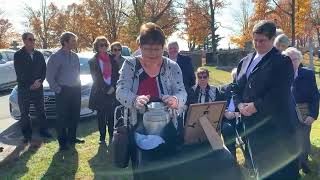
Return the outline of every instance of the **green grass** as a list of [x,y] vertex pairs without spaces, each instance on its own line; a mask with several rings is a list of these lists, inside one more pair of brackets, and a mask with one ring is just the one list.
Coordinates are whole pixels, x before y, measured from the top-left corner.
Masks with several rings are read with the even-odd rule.
[[[98,141],[99,135],[97,127],[97,123],[95,119],[90,119],[79,123],[78,134],[86,140],[85,144],[76,145],[76,150],[71,150],[65,153],[58,153],[58,145],[56,140],[46,142],[38,149],[34,148],[29,150],[25,153],[17,160],[0,167],[0,179],[21,179],[25,180],[34,179],[53,179],[51,180],[62,179],[103,179],[108,180],[112,179],[123,180],[127,180],[132,179],[131,174],[131,169],[114,169],[111,165],[109,156],[105,147],[99,147]],[[311,136],[313,146],[311,158],[311,166],[314,171],[318,172],[320,160],[320,123],[318,119],[314,124],[312,129]],[[210,71],[210,83],[217,85],[231,82],[230,72],[218,70],[214,67],[208,67]],[[319,175],[307,176],[302,173],[302,180],[315,180],[320,179]],[[112,176],[121,176],[116,179]]]

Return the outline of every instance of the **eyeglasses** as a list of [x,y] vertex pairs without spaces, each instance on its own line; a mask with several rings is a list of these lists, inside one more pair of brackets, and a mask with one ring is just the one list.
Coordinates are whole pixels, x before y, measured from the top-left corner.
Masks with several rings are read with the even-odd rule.
[[161,52],[163,51],[163,48],[150,48],[142,47],[141,50],[145,52],[158,52],[156,53]]
[[121,51],[123,49],[112,49],[112,51]]
[[27,38],[28,41],[33,42],[37,40],[33,38]]
[[209,77],[206,75],[197,75],[198,79],[207,79]]
[[108,44],[106,43],[102,43],[104,44],[99,44],[99,47],[108,47]]

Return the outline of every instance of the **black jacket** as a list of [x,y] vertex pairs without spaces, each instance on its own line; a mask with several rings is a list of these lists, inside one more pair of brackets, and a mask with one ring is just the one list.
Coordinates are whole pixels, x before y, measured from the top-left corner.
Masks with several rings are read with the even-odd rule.
[[33,51],[33,59],[32,59],[30,54],[26,51],[24,47],[23,47],[14,54],[14,66],[17,78],[18,86],[18,88],[29,89],[32,84],[38,79],[41,79],[42,83],[45,79],[46,73],[46,63],[44,57],[42,53],[36,50]]
[[[236,105],[242,102],[254,102],[257,112],[248,117],[242,115],[241,118],[246,125],[248,136],[250,140],[251,148],[257,166],[260,167],[259,172],[263,175],[266,173],[270,172],[270,164],[274,164],[283,163],[283,159],[289,159],[293,157],[293,154],[297,154],[299,149],[300,144],[298,132],[299,122],[295,109],[294,99],[291,90],[294,75],[292,63],[289,57],[283,55],[277,50],[274,48],[265,55],[252,71],[248,78],[246,75],[247,68],[255,55],[255,53],[251,54],[241,60],[238,67],[237,86],[238,86],[235,98],[234,99]],[[278,179],[288,179],[287,177]],[[265,159],[268,157],[273,157],[269,159]]]
[[182,72],[183,78],[183,82],[185,87],[188,94],[190,93],[192,87],[195,85],[196,81],[195,75],[194,73],[193,66],[191,60],[191,58],[187,56],[185,56],[178,54],[177,60],[177,64],[178,64]]
[[319,94],[316,82],[315,75],[313,71],[304,67],[299,67],[298,70],[298,75],[296,79],[294,81],[292,90],[296,101],[296,103],[308,103],[310,112],[310,116],[314,118],[315,119],[317,119],[319,111]]
[[[117,80],[119,79],[119,68],[117,63],[113,58],[113,56],[109,54],[109,58],[111,59],[112,72],[111,79],[111,85],[106,84],[103,78],[103,76],[98,60],[96,56],[90,60],[89,61],[90,70],[93,81],[89,102],[89,107],[90,109],[99,110],[105,110],[117,104],[117,102],[115,98],[115,93]],[[107,93],[112,86],[114,88],[114,92],[112,94],[108,95]]]

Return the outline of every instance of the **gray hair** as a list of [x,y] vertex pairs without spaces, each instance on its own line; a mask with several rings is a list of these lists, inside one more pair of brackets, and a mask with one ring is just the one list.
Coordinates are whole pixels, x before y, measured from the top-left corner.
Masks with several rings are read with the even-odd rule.
[[73,37],[77,39],[77,37],[74,33],[70,32],[63,32],[60,37],[60,43],[63,47],[64,46],[64,42],[68,41],[72,38],[70,37]]
[[274,22],[267,20],[262,20],[260,21],[256,24],[254,26],[252,32],[254,34],[261,34],[267,37],[269,38],[267,39],[272,39],[276,34],[276,26]]
[[276,36],[278,36],[285,33],[284,32],[282,29],[277,28],[276,31]]
[[303,59],[303,55],[302,55],[301,51],[300,51],[297,49],[293,47],[290,47],[288,48],[284,51],[281,53],[290,57],[292,61],[299,61],[301,63]]
[[287,46],[287,48],[290,44],[290,41],[288,37],[288,36],[285,35],[285,34],[281,34],[279,35],[275,38],[274,45],[275,46],[278,44],[282,44]]
[[179,46],[177,41],[173,41],[168,43],[168,47],[171,46],[176,45],[178,48]]
[[34,37],[34,34],[30,32],[24,32],[21,37],[22,37],[22,40],[26,40],[29,35],[33,35]]

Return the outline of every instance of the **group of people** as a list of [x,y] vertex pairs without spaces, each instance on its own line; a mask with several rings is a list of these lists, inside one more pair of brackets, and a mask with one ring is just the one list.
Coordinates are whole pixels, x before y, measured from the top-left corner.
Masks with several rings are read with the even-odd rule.
[[[209,70],[203,67],[198,68],[195,74],[190,57],[179,54],[179,47],[177,42],[168,43],[168,57],[163,56],[166,39],[162,29],[154,23],[146,23],[141,26],[137,42],[142,54],[125,59],[121,55],[121,44],[117,42],[110,44],[106,37],[102,36],[96,38],[93,44],[94,57],[88,62],[93,81],[89,103],[89,108],[97,111],[98,127],[100,134],[99,144],[105,144],[107,126],[110,145],[114,131],[114,111],[117,105],[122,105],[129,111],[128,118],[132,132],[130,134],[135,142],[131,154],[134,176],[135,180],[152,179],[198,179],[202,177],[206,179],[243,179],[235,160],[236,154],[236,136],[239,136],[237,129],[244,138],[246,161],[259,178],[273,180],[298,179],[300,167],[306,173],[311,172],[307,165],[308,155],[310,151],[310,133],[311,125],[318,116],[319,102],[319,96],[315,79],[314,73],[301,65],[302,53],[293,47],[287,48],[289,44],[288,37],[282,34],[276,37],[276,25],[270,21],[260,21],[254,27],[252,33],[254,47],[255,51],[247,55],[232,72],[233,82],[220,87],[216,87],[209,84]],[[85,143],[75,135],[80,115],[81,90],[79,57],[72,50],[76,48],[77,36],[70,32],[65,32],[60,36],[61,49],[51,55],[46,66],[43,55],[38,51],[34,49],[34,34],[25,32],[22,37],[25,46],[15,53],[14,62],[18,84],[18,100],[21,113],[21,127],[25,142],[30,142],[32,135],[31,121],[29,115],[30,101],[34,103],[41,123],[40,134],[45,137],[51,137],[47,130],[43,102],[43,90],[42,83],[45,77],[56,96],[57,120],[56,128],[60,150],[64,151],[76,143]],[[222,133],[228,150],[212,151],[208,144],[199,145],[192,147],[183,146],[183,134],[185,115],[189,104],[222,101],[228,101],[222,124]],[[175,112],[162,134],[149,136],[143,127],[143,116],[146,104],[153,101],[161,101],[169,108]],[[200,149],[206,153],[187,162],[175,163],[177,157],[183,154],[193,155]],[[171,162],[175,165],[163,166],[160,162]],[[239,125],[246,127],[246,131],[239,131]],[[200,166],[201,170],[196,173],[192,169]],[[141,145],[141,142],[152,144]]]

